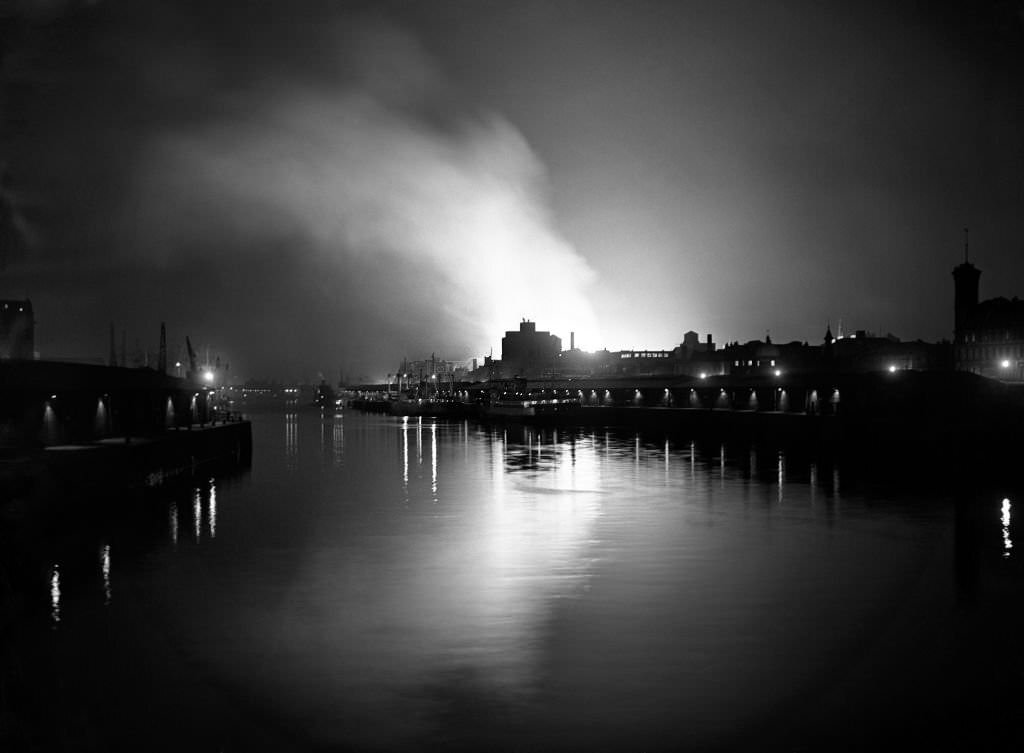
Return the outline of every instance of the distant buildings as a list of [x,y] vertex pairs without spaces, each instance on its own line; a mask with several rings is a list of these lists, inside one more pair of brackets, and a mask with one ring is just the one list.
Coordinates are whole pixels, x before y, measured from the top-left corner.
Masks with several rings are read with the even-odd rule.
[[1000,297],[979,302],[980,270],[968,261],[965,253],[965,261],[953,270],[955,288],[954,305],[954,361],[956,369],[1004,381],[1024,382],[1024,301]]
[[482,367],[473,369],[466,377],[476,380],[516,377],[566,379],[592,377],[663,377],[678,376],[704,378],[719,375],[747,377],[777,377],[819,373],[846,374],[909,371],[965,371],[1005,382],[1024,383],[1024,302],[1016,297],[979,301],[980,270],[967,260],[965,251],[965,261],[954,269],[954,342],[903,341],[891,334],[882,336],[862,330],[835,338],[829,326],[820,345],[803,342],[774,343],[768,335],[764,341],[732,342],[719,349],[709,333],[703,342],[697,332],[687,330],[680,345],[671,350],[631,350],[586,352],[575,348],[574,337],[569,351],[561,351],[561,339],[547,331],[537,331],[535,323],[524,318],[518,331],[507,331],[502,341],[502,359],[486,358]]
[[822,358],[821,348],[809,346],[798,341],[782,345],[773,343],[768,335],[764,341],[756,340],[741,344],[735,343],[727,344],[724,349],[725,372],[730,374],[747,376],[756,375],[771,375],[809,370],[815,367]]
[[518,331],[506,331],[502,341],[501,369],[502,375],[507,377],[520,376],[535,376],[556,369],[561,353],[561,339],[547,331],[537,331],[535,322],[523,319]]
[[949,370],[952,361],[949,343],[905,342],[890,334],[882,337],[860,330],[848,336],[835,338],[828,329],[822,343],[813,345],[803,342],[775,343],[770,339],[728,343],[719,349],[709,333],[703,342],[695,331],[685,332],[682,343],[670,350],[583,351],[575,348],[560,352],[561,339],[546,331],[537,332],[534,322],[522,320],[519,331],[508,331],[502,339],[502,360],[486,358],[483,366],[466,375],[473,380],[519,377],[563,379],[597,377],[690,377],[703,378],[728,375],[746,377],[776,377],[827,372],[847,374],[912,370]]
[[0,300],[0,359],[30,360],[34,358],[35,353],[34,336],[34,318],[31,300]]
[[888,371],[892,372],[905,370],[924,371],[950,370],[949,343],[928,343],[920,340],[912,341],[903,341],[891,334],[880,336],[858,329],[853,335],[837,339],[832,344],[831,355],[825,354],[830,360],[831,368],[835,371],[847,374]]

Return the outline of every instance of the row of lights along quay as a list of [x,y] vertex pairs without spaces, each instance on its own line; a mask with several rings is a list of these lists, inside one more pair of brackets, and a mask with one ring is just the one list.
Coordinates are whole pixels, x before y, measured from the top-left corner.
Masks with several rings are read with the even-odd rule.
[[1,360],[0,420],[7,471],[1,482],[19,487],[63,481],[77,485],[145,487],[159,486],[179,477],[187,478],[215,463],[247,464],[251,456],[251,425],[239,415],[217,406],[216,392],[199,373],[197,380],[181,378],[153,369],[33,360]]
[[[362,385],[349,392],[353,407],[404,414],[533,421],[551,420],[589,425],[628,425],[651,424],[693,432],[804,440],[912,439],[955,444],[1018,435],[1024,428],[1024,411],[1019,390],[963,372],[898,370],[862,373],[787,374],[779,370],[779,375],[753,376],[638,377],[513,380],[453,383],[453,391],[435,399],[398,400],[382,385]],[[562,409],[555,413],[496,414],[487,407],[498,401],[542,406],[555,404]]]

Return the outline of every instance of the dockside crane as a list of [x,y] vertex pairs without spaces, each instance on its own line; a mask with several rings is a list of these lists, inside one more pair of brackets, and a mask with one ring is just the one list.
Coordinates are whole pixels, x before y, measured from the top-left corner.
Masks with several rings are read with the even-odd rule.
[[194,380],[197,374],[196,353],[191,344],[189,337],[186,336],[185,341],[188,355],[189,369],[185,377],[190,380]]

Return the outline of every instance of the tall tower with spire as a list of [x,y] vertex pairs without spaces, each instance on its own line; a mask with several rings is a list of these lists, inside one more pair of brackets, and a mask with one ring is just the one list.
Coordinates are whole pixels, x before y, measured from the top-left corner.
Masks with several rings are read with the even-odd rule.
[[955,289],[954,312],[954,343],[963,343],[964,330],[971,316],[979,301],[979,282],[981,271],[969,262],[968,228],[964,227],[964,259],[963,263],[954,268],[952,273],[954,278]]

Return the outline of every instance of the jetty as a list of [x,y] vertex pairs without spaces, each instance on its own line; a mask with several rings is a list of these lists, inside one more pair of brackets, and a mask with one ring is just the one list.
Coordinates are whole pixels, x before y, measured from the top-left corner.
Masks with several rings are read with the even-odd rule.
[[249,464],[252,452],[251,424],[239,415],[216,408],[215,391],[190,380],[171,376],[152,369],[29,360],[0,361],[0,490],[17,493],[35,486],[65,483],[80,486],[154,487],[194,474],[213,464]]

